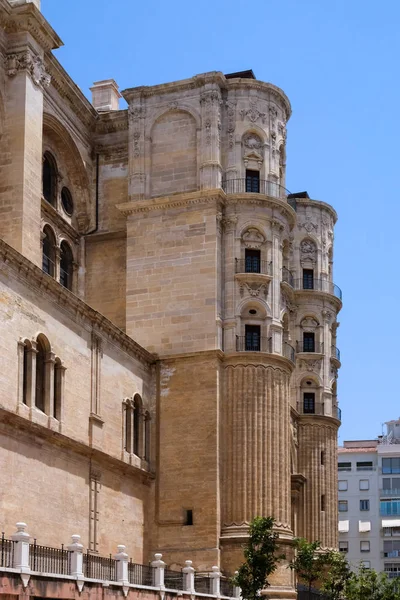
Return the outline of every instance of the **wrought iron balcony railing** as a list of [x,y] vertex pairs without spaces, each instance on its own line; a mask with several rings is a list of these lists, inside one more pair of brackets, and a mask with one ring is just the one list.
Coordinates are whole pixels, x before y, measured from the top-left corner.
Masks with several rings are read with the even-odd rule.
[[254,337],[246,336],[236,336],[236,352],[265,352],[270,353],[272,349],[272,338],[261,337],[253,336]]
[[[338,406],[334,405],[332,408],[332,413],[329,415],[323,403],[318,401],[312,402],[306,400],[298,403],[297,407],[299,414],[314,415],[327,416],[335,418],[341,421],[341,410]],[[351,470],[351,466],[349,469],[344,469],[340,468],[337,470]]]
[[321,279],[313,279],[312,281],[300,279],[295,279],[293,285],[294,289],[299,290],[303,290],[312,291],[312,290],[325,292],[330,294],[342,300],[342,292],[340,288],[335,284],[329,281]]
[[291,360],[291,362],[295,363],[295,350],[289,343],[285,342],[283,344],[283,356],[284,356],[290,360]]
[[297,341],[296,344],[296,352],[318,353],[322,354],[324,351],[324,344],[316,341],[306,340],[302,340],[304,341]]
[[383,496],[387,497],[400,498],[400,489],[393,488],[391,489],[381,489],[380,491],[380,495]]
[[272,276],[272,261],[262,261],[252,257],[251,258],[239,259],[235,259],[235,271],[237,274],[248,273],[258,273],[267,275]]
[[[257,193],[275,198],[285,199],[289,193],[288,190],[274,181],[264,180],[258,180],[242,178],[237,179],[230,179],[222,181],[222,189],[228,194]],[[295,205],[291,201],[290,205],[295,209]]]
[[332,346],[331,349],[331,356],[339,361],[340,361],[340,351],[336,346]]
[[294,279],[293,275],[290,270],[285,267],[283,267],[282,270],[282,282],[288,283],[291,287],[294,287]]

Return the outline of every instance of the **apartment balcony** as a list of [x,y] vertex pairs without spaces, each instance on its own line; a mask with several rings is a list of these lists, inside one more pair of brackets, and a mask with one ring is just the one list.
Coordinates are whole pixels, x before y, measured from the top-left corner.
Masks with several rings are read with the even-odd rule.
[[381,551],[381,558],[393,558],[395,559],[400,558],[400,550],[391,550],[393,551],[384,552],[386,551]]
[[[254,178],[240,178],[238,179],[230,179],[222,181],[222,188],[226,194],[235,194],[256,193],[283,200],[286,200],[289,193],[288,190],[274,181],[266,180],[261,180]],[[295,199],[290,199],[288,203],[295,211],[296,209]]]
[[400,498],[400,489],[393,488],[391,489],[380,489],[380,496],[383,497],[393,497]]
[[[236,352],[259,352],[268,353],[276,355],[276,354],[272,352],[272,338],[260,337],[256,337],[236,336]],[[293,363],[295,363],[295,349],[288,343],[284,342],[282,348],[282,355]]]
[[324,354],[324,345],[323,343],[307,340],[303,341],[296,341],[296,353],[309,353]]
[[266,275],[270,277],[273,275],[272,261],[264,261],[258,260],[253,257],[249,258],[241,259],[235,259],[235,274],[255,274]]

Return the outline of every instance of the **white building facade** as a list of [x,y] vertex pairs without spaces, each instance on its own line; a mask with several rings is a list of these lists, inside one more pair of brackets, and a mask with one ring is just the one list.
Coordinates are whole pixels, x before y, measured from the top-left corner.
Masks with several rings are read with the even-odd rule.
[[400,419],[386,423],[387,433],[374,440],[344,441],[344,446],[338,449],[338,476],[339,550],[345,554],[353,569],[361,565],[388,573],[389,577],[396,577],[400,575]]

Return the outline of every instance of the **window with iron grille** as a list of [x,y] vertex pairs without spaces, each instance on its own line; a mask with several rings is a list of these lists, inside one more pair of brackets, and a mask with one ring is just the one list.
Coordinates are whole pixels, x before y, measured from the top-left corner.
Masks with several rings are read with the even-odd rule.
[[314,414],[315,412],[315,393],[311,392],[304,392],[303,397],[303,413],[306,414]]
[[314,332],[303,332],[303,351],[306,352],[315,352],[315,336]]
[[313,269],[303,269],[303,289],[314,289],[314,273]]
[[260,175],[259,171],[251,170],[246,170],[246,192],[253,193],[259,193],[260,189]]
[[246,351],[260,351],[260,346],[261,338],[260,331],[260,326],[254,325],[245,325],[245,345]]
[[260,273],[261,261],[260,259],[261,255],[260,250],[252,249],[245,249],[245,273]]

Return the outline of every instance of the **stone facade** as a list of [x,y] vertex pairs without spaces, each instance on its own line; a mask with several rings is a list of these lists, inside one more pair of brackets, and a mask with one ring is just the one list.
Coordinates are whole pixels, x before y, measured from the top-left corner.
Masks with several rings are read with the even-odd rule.
[[[129,109],[117,111],[119,91],[113,79],[96,82],[91,106],[51,53],[62,43],[33,3],[0,1],[1,21],[0,42],[4,60],[0,65],[0,274],[3,333],[1,344],[2,380],[1,460],[8,461],[1,509],[6,533],[21,516],[17,498],[30,498],[24,520],[38,528],[46,545],[70,536],[72,523],[79,524],[82,541],[92,552],[108,553],[128,531],[134,560],[146,562],[152,551],[163,551],[172,567],[181,568],[189,553],[197,570],[210,571],[213,564],[231,574],[240,564],[249,521],[257,514],[272,515],[288,558],[294,535],[317,539],[329,548],[337,545],[336,439],[340,418],[335,391],[340,358],[336,345],[337,314],[341,307],[341,293],[332,280],[334,211],[328,204],[285,191],[286,125],[291,113],[290,102],[279,87],[256,80],[251,72],[227,75],[215,71],[172,83],[122,91]],[[283,564],[268,592],[271,597],[294,594],[292,575]],[[62,518],[56,541],[48,522]]]

